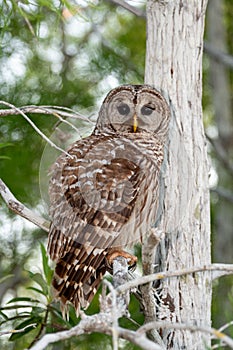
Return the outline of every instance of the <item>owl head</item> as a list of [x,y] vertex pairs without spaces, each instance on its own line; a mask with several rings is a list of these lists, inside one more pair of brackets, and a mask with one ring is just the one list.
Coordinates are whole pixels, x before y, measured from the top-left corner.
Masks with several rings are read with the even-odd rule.
[[100,110],[94,134],[106,132],[111,133],[148,133],[152,134],[163,142],[166,136],[168,129],[168,125],[170,117],[170,112],[169,107],[165,99],[160,92],[148,85],[122,85],[110,91],[104,100]]

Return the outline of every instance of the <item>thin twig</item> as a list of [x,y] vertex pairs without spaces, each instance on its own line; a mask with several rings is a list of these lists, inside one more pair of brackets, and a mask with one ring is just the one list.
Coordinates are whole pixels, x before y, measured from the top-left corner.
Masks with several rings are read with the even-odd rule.
[[67,156],[72,157],[71,155],[61,148],[55,144],[40,130],[26,114],[20,109],[13,105],[9,103],[4,101],[0,101],[0,104],[6,105],[7,106],[18,112],[18,114],[19,114],[24,117],[24,118],[33,128],[48,144],[58,150],[66,154]]
[[0,331],[0,336],[11,334],[20,333],[24,332],[27,328],[31,327],[36,328],[37,324],[35,323],[33,324],[28,325],[21,329],[17,330],[16,330]]
[[[0,109],[0,117],[4,117],[12,115],[19,115],[22,113],[20,112],[35,114],[42,114],[51,115],[58,114],[64,118],[67,118],[78,119],[94,125],[94,123],[87,117],[71,109],[66,107],[56,106],[47,105],[37,106],[33,105],[29,105],[27,106],[17,107],[17,111],[16,109]],[[0,101],[1,104],[7,105],[7,102],[3,101]]]

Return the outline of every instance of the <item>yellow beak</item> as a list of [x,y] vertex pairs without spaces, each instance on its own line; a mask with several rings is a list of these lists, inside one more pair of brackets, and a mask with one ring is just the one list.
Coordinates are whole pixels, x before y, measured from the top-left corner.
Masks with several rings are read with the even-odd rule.
[[136,132],[137,131],[138,123],[137,116],[135,112],[133,119],[133,131]]

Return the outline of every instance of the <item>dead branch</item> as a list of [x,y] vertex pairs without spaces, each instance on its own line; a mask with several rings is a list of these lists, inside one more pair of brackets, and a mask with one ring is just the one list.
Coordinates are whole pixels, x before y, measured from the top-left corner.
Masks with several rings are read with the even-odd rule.
[[184,323],[179,323],[159,322],[155,321],[155,322],[148,323],[140,327],[136,332],[137,333],[142,334],[147,332],[148,330],[156,328],[157,329],[169,329],[184,330],[188,330],[192,332],[195,332],[200,331],[204,333],[211,334],[213,335],[215,339],[219,339],[227,345],[232,349],[233,349],[233,339],[228,336],[221,331],[211,327],[201,326],[192,325]]
[[34,123],[21,109],[9,103],[4,101],[0,101],[0,104],[3,104],[9,107],[13,110],[17,112],[29,123],[32,127],[42,138],[43,139],[51,146],[60,151],[64,153],[69,157],[71,157],[71,155],[61,148],[59,147],[48,138]]
[[[57,106],[53,106],[41,105],[43,106],[27,105],[29,106],[16,107],[12,107],[8,109],[0,109],[0,117],[4,117],[14,115],[20,115],[22,111],[24,113],[39,114],[52,115],[56,116],[58,115],[64,118],[69,118],[82,120],[88,123],[93,124],[94,124],[89,118],[71,109],[66,107]],[[7,105],[8,103],[4,101],[0,101],[0,105],[1,104]]]
[[[41,350],[46,349],[48,345],[62,340],[68,339],[74,336],[76,337],[80,335],[89,333],[96,332],[112,335],[112,319],[111,314],[104,313],[100,313],[92,316],[87,316],[83,319],[82,319],[78,325],[69,330],[45,335],[30,349],[33,350]],[[136,332],[119,327],[118,327],[116,331],[121,338],[129,341],[145,350],[161,350],[160,346],[147,339],[144,334],[140,334],[136,337]]]
[[34,224],[42,229],[47,232],[49,232],[49,230],[50,222],[47,220],[36,214],[32,211],[26,207],[14,197],[14,196],[10,191],[4,182],[0,179],[0,194],[10,210],[23,217]]
[[192,267],[185,269],[174,271],[165,271],[144,276],[142,276],[128,282],[123,285],[118,287],[117,290],[120,294],[121,293],[125,291],[153,281],[160,280],[167,278],[178,277],[183,276],[189,274],[193,274],[201,272],[211,272],[210,277],[211,280],[213,280],[221,277],[226,275],[230,275],[233,274],[233,264],[210,264],[212,265],[208,265],[200,267]]
[[[156,228],[152,228],[148,234],[148,236],[145,236],[142,243],[142,263],[143,275],[150,275],[154,273],[154,266],[156,250],[159,243],[163,235],[162,231]],[[142,295],[141,300],[143,307],[143,312],[145,316],[145,323],[147,323],[155,320],[156,318],[155,292],[152,286],[153,281],[148,283],[141,286],[140,290]],[[149,338],[159,344],[161,348],[166,349],[164,344],[159,334],[155,329],[151,329],[148,334]]]
[[12,330],[4,331],[0,331],[0,336],[11,334],[20,333],[24,332],[27,328],[31,327],[36,328],[37,324],[35,323],[33,324],[32,324],[25,326],[25,327],[18,330]]

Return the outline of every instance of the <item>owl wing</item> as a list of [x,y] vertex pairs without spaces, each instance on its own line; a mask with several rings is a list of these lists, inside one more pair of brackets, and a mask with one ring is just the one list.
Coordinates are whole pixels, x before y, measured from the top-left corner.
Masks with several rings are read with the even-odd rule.
[[57,262],[53,284],[57,295],[65,305],[68,299],[74,304],[77,310],[80,306],[87,307],[93,296],[106,270],[105,257],[110,247],[124,244],[131,240],[130,233],[135,222],[133,214],[141,184],[146,177],[134,155],[135,149],[116,137],[91,135],[87,138],[77,142],[67,151],[71,156],[61,155],[55,163],[53,168],[49,191],[51,202],[50,212],[52,220],[49,236],[48,250],[51,258]]

